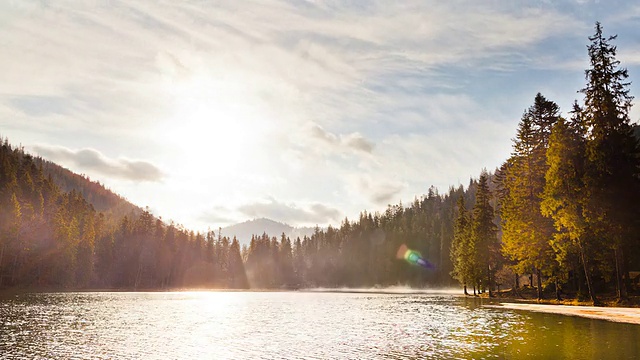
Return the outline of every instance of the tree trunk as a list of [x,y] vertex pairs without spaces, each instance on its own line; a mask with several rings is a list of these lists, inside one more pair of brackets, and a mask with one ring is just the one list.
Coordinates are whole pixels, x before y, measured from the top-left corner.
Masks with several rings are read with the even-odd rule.
[[493,285],[493,280],[491,274],[491,267],[492,266],[488,265],[488,290],[490,299],[492,297],[493,297],[492,289]]
[[628,262],[627,252],[623,252],[622,257],[622,272],[623,276],[624,288],[627,292],[631,287],[631,279],[629,273],[629,260]]
[[519,274],[515,274],[514,283],[514,293],[520,297],[522,297],[522,296],[519,291],[520,283],[519,278],[520,280],[520,278]]
[[15,285],[16,281],[18,264],[19,254],[19,252],[17,252],[14,258],[11,275],[11,284]]
[[579,247],[581,259],[583,264],[584,272],[587,284],[589,295],[592,302],[594,306],[599,304],[596,297],[594,293],[593,285],[591,275],[586,261],[586,257],[584,253],[584,249],[580,241],[579,243]]
[[3,244],[1,249],[0,250],[0,287],[2,286],[3,276],[4,275],[2,266],[3,260],[4,251],[5,245]]
[[467,296],[469,295],[467,290],[467,286],[465,283],[463,286],[464,290],[464,294]]
[[621,260],[622,250],[619,246],[615,246],[614,250],[616,277],[616,294],[619,301],[625,299],[627,296],[625,285],[621,278],[622,278]]
[[[582,290],[584,282],[583,280],[584,274],[584,270],[580,270],[579,268],[576,268],[574,272],[574,286],[577,291],[578,294],[582,294],[583,290]],[[581,260],[580,263],[582,262]]]
[[473,290],[473,296],[477,296],[476,293],[476,286],[474,283]]
[[559,282],[557,276],[555,278],[555,283],[554,288],[555,286],[555,292],[556,300],[560,301],[561,300],[560,293]]
[[42,284],[42,262],[38,262],[37,269],[37,284],[40,285]]
[[540,269],[536,269],[537,283],[537,292],[538,300],[542,300],[543,297],[542,292],[541,273]]
[[139,264],[136,274],[136,276],[134,282],[134,290],[137,290],[138,288],[141,276],[142,268],[142,264],[140,261]]
[[533,288],[534,284],[533,286],[533,274],[532,272],[529,276],[529,284],[530,288]]

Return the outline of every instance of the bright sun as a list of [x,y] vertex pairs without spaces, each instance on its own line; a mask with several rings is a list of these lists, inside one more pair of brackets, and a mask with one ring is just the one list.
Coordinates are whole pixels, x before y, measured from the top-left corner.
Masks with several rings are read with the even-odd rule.
[[185,158],[184,160],[200,167],[209,166],[222,169],[226,172],[237,171],[242,167],[246,167],[259,152],[260,139],[270,124],[260,100],[243,81],[232,81],[235,79],[218,79],[202,76],[174,85],[171,90],[173,101],[173,112],[170,119],[170,129],[166,134],[172,141]]

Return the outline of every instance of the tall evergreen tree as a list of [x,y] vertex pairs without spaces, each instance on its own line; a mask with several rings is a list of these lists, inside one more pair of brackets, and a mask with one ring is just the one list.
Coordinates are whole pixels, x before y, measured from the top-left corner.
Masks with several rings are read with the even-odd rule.
[[532,270],[536,272],[538,282],[537,286],[538,298],[542,299],[542,272],[546,271],[548,276],[554,267],[554,256],[550,243],[553,231],[553,223],[551,219],[543,216],[540,209],[541,196],[545,185],[545,174],[547,170],[546,153],[552,126],[559,118],[559,106],[538,93],[535,98],[534,103],[524,114],[518,126],[517,136],[514,140],[514,152],[503,168],[506,169],[502,186],[505,190],[501,199],[501,208],[503,253],[514,262],[516,273],[523,273]]
[[455,219],[453,240],[451,248],[451,260],[453,264],[453,270],[451,275],[462,284],[465,295],[468,295],[467,284],[473,284],[473,277],[471,273],[471,264],[473,260],[471,245],[471,229],[469,215],[464,202],[464,196],[459,196],[457,204],[457,215]]
[[76,272],[76,284],[81,287],[85,287],[89,286],[94,270],[94,261],[95,239],[96,237],[94,211],[86,211],[82,220],[82,233],[76,252],[77,263]]
[[279,253],[280,264],[280,272],[282,275],[282,281],[283,285],[287,287],[292,287],[295,283],[294,276],[293,262],[291,240],[282,232],[281,237]]
[[545,177],[546,181],[541,208],[543,214],[552,218],[558,232],[554,236],[551,244],[557,255],[556,259],[562,265],[566,266],[567,261],[572,253],[577,252],[582,263],[590,299],[593,303],[597,302],[592,277],[593,258],[597,248],[592,240],[590,242],[588,226],[584,216],[583,206],[586,196],[584,189],[584,157],[585,141],[582,131],[580,114],[581,110],[576,103],[574,107],[574,116],[572,124],[560,119],[553,128],[547,153],[548,170]]
[[629,113],[633,97],[629,95],[629,82],[625,82],[628,77],[627,70],[619,67],[620,63],[616,58],[616,47],[610,43],[617,36],[604,37],[601,24],[596,22],[594,35],[588,39],[592,42],[588,47],[591,67],[585,71],[587,85],[581,91],[585,96],[581,117],[587,139],[586,146],[586,155],[585,188],[586,194],[585,217],[594,235],[612,251],[615,264],[615,273],[618,297],[626,297],[626,288],[621,280],[622,264],[625,260],[625,253],[630,247],[639,245],[637,221],[640,215],[640,160],[637,140],[633,137],[633,128],[630,124]]
[[293,251],[293,257],[294,277],[296,286],[303,284],[303,281],[306,277],[306,261],[304,256],[304,252],[303,245],[301,239],[297,237],[294,244]]
[[237,289],[248,289],[249,285],[247,277],[241,255],[239,243],[235,236],[234,236],[229,249],[229,272],[230,282],[229,287]]
[[484,288],[488,288],[490,297],[492,295],[493,275],[496,271],[497,257],[497,227],[494,222],[494,210],[490,203],[491,195],[488,184],[488,173],[483,171],[479,179],[471,223],[471,234],[473,254],[472,271],[476,283]]

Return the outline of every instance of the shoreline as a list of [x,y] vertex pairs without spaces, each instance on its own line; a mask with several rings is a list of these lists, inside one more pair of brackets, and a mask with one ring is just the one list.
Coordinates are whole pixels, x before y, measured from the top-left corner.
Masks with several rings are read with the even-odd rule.
[[[530,298],[512,298],[503,293],[499,296],[490,298],[484,294],[480,296],[471,298],[490,300],[494,304],[485,304],[481,307],[495,309],[538,312],[581,317],[599,320],[640,325],[640,307],[633,301],[630,306],[636,305],[636,307],[622,307],[611,302],[607,303],[603,306],[593,306],[584,302],[579,302],[575,299],[562,301],[550,300],[542,300],[542,303]],[[140,289],[136,290],[130,289],[79,289],[25,288],[14,288],[9,291],[0,291],[0,298],[5,298],[20,294],[44,292],[62,293],[75,292],[83,293],[88,292],[169,292],[173,293],[188,292],[310,292],[372,293],[393,294],[401,294],[405,291],[399,292],[395,289],[327,289],[323,288],[307,289],[242,289],[196,288],[154,289]],[[432,293],[423,289],[402,289],[410,293],[425,294]],[[454,295],[451,290],[437,291],[433,292],[440,295]],[[468,297],[463,294],[458,294],[463,297]]]
[[496,305],[483,305],[483,307],[498,309],[529,311],[558,314],[568,316],[575,316],[607,321],[640,325],[640,308],[624,307],[604,307],[586,306],[564,305],[540,304],[506,302]]

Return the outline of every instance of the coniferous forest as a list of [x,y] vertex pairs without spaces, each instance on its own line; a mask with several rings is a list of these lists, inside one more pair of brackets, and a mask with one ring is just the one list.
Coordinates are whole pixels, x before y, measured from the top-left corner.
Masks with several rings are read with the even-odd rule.
[[[627,73],[616,58],[615,36],[606,37],[599,22],[587,48],[591,66],[585,71],[585,88],[577,89],[582,96],[564,118],[558,105],[538,92],[515,128],[512,155],[495,171],[482,171],[478,179],[471,179],[467,187],[451,187],[443,194],[433,187],[410,204],[389,205],[384,212],[362,212],[358,219],[346,219],[337,227],[319,228],[309,237],[291,239],[282,234],[255,234],[247,247],[215,230],[199,233],[163,220],[117,196],[100,184],[29,153],[3,139],[0,151],[0,289],[12,287],[46,289],[166,289],[181,288],[288,289],[318,287],[365,287],[403,285],[426,287],[462,286],[467,294],[512,288],[515,295],[523,285],[537,290],[537,297],[562,297],[564,293],[574,293],[597,304],[599,294],[614,293],[621,300],[638,290],[638,280],[631,275],[640,271],[640,164],[639,127],[630,120],[631,100]],[[396,259],[395,253],[402,244],[421,253],[436,269],[426,270]]]

